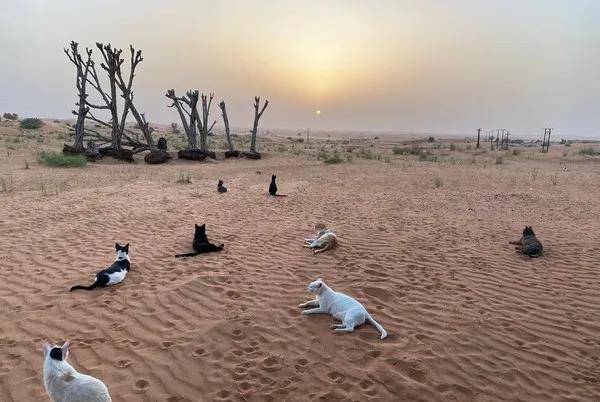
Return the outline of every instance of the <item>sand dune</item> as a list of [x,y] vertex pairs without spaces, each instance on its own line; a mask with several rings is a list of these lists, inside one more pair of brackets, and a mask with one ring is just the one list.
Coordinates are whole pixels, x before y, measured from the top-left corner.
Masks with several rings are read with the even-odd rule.
[[[45,196],[34,190],[0,195],[0,265],[0,401],[46,401],[41,378],[41,342],[73,339],[70,361],[79,370],[104,380],[115,401],[285,401],[308,400],[381,401],[600,401],[599,284],[597,278],[599,195],[598,166],[584,161],[573,161],[568,172],[561,171],[556,156],[542,161],[535,156],[514,158],[500,165],[401,160],[359,161],[330,166],[301,157],[272,157],[259,161],[226,161],[202,164],[173,163],[165,166],[126,165],[104,161],[81,170],[52,170],[35,164],[28,170],[16,169],[14,159],[2,157],[1,169],[12,172],[15,187],[27,189],[30,181],[59,178],[67,183],[59,195]],[[330,331],[331,316],[301,316],[297,304],[311,298],[305,285],[321,276],[336,290],[355,296],[388,331],[388,339],[380,341],[374,327],[365,325],[352,334],[337,335]],[[122,285],[90,292],[67,292],[71,285],[89,283],[94,273],[112,262],[115,242],[130,243],[132,270]],[[302,240],[319,220],[327,223],[338,232],[340,247],[317,256],[302,248]],[[190,250],[194,223],[206,222],[209,239],[226,244],[223,252],[175,260],[172,255]],[[517,239],[525,223],[532,225],[545,245],[545,257],[531,260],[514,252],[508,241]],[[277,174],[279,188],[288,198],[272,198],[265,195],[272,172]],[[181,170],[192,173],[190,186],[175,183]],[[216,192],[217,179],[224,178],[229,192],[223,195]],[[557,186],[550,183],[551,174],[559,174]],[[546,168],[532,178],[532,168]],[[437,177],[443,184],[437,188],[432,183]]]

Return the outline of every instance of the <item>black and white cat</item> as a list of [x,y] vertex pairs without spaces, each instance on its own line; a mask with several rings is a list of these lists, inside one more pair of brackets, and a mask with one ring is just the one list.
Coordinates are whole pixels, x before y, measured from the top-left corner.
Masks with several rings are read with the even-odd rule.
[[195,227],[195,233],[193,242],[193,246],[194,252],[190,253],[180,254],[175,255],[176,258],[194,256],[199,254],[204,253],[219,251],[223,250],[224,244],[218,246],[209,242],[206,233],[206,229],[205,224],[200,226],[196,224]]
[[104,287],[116,284],[123,281],[130,269],[130,260],[128,255],[129,243],[124,246],[115,243],[115,247],[117,255],[114,263],[109,267],[97,273],[93,284],[88,287],[79,285],[71,287],[70,291],[81,289],[84,290],[92,290],[98,287]]

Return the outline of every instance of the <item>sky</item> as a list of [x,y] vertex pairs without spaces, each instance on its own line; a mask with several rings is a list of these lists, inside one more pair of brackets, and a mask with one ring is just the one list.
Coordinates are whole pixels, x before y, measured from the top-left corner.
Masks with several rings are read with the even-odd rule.
[[[600,0],[484,0],[274,1],[127,0],[22,0],[5,2],[0,9],[0,112],[16,112],[23,116],[68,118],[76,100],[74,68],[62,51],[73,40],[94,49],[96,42],[108,42],[127,51],[130,44],[143,51],[144,60],[138,67],[134,86],[136,106],[153,122],[166,123],[179,120],[163,93],[173,87],[179,94],[191,88],[215,93],[215,102],[225,99],[232,126],[251,126],[253,117],[252,99],[256,94],[271,102],[261,121],[261,127],[382,132],[410,132],[472,134],[478,128],[506,128],[517,134],[543,134],[543,127],[554,127],[556,136],[600,137]],[[220,122],[217,104],[211,115]]]

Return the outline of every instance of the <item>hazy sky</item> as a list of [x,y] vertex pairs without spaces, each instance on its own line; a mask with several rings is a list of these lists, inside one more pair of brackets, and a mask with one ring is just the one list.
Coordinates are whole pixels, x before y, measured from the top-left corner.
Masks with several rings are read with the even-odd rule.
[[[263,128],[318,128],[348,130],[471,133],[477,128],[505,127],[522,134],[540,133],[544,126],[554,126],[557,134],[600,135],[600,0],[469,0],[315,1],[84,0],[24,0],[4,2],[0,8],[0,112],[13,111],[23,116],[68,117],[75,101],[74,69],[61,50],[75,39],[82,46],[93,46],[99,40],[126,49],[131,43],[144,51],[144,60],[138,69],[135,88],[137,108],[146,112],[151,121],[165,123],[178,120],[163,94],[171,87],[180,92],[191,88],[215,92],[217,100],[227,100],[232,126],[250,126],[252,118],[252,97],[259,94],[272,102],[263,117]],[[220,117],[215,106],[214,118]]]

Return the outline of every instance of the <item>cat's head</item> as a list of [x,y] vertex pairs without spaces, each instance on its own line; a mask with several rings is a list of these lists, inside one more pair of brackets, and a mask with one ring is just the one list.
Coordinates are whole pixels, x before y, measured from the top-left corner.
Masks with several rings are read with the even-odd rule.
[[524,230],[523,231],[523,236],[535,236],[535,234],[531,226],[526,226]]
[[68,357],[70,341],[66,341],[61,347],[57,346],[53,346],[47,343],[44,343],[43,348],[43,355],[45,361],[49,359],[52,361],[57,362],[66,361],[67,357]]
[[200,225],[196,224],[195,225],[195,233],[194,238],[205,238],[206,236],[206,228],[205,224]]
[[129,243],[128,243],[124,246],[119,245],[121,244],[115,243],[115,247],[117,255],[117,259],[128,259]]
[[318,223],[315,225],[315,229],[319,231],[321,230],[325,230],[327,228],[325,224],[321,223]]
[[272,175],[272,181],[275,181],[276,177],[276,175]]
[[319,295],[326,289],[326,285],[325,284],[320,277],[318,279],[312,282],[308,285],[308,291],[314,294]]
[[224,183],[223,184],[223,180],[219,180],[218,183],[218,187],[222,187]]

